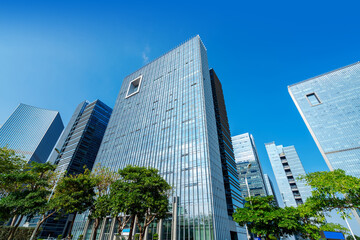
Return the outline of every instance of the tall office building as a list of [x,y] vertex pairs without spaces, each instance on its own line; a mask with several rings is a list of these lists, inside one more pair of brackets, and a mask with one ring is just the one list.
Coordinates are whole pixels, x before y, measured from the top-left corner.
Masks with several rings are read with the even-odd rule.
[[307,186],[305,182],[297,179],[299,177],[306,174],[299,157],[294,146],[283,147],[282,145],[275,146],[275,142],[265,144],[265,145],[270,161],[276,180],[281,196],[285,206],[293,206],[295,207],[305,202],[307,198],[311,196],[311,187]]
[[[266,186],[263,177],[263,173],[260,161],[258,156],[257,151],[254,140],[252,135],[248,133],[246,133],[231,137],[234,148],[235,158],[240,181],[241,192],[243,197],[248,197],[248,192],[247,187],[245,181],[246,176],[248,180],[248,185],[250,192],[251,196],[267,196]],[[251,164],[251,166],[248,170],[248,164]]]
[[[171,198],[172,202],[171,217],[154,223],[149,231],[148,239],[153,239],[150,233],[159,232],[161,240],[170,239],[213,239],[224,240],[237,239],[237,227],[228,214],[227,197],[236,190],[225,192],[224,177],[229,179],[230,188],[236,184],[231,181],[231,172],[226,176],[223,172],[224,165],[231,169],[231,158],[222,161],[220,150],[218,133],[212,88],[206,49],[198,35],[131,74],[124,79],[107,129],[95,163],[116,171],[130,164],[140,166],[155,167],[169,184],[173,186]],[[103,223],[100,237],[112,236],[116,228],[116,223],[111,225],[111,219],[106,219]],[[73,235],[77,236],[84,231],[73,230]],[[85,230],[85,237],[88,238],[89,231]],[[236,198],[232,196],[234,204]]]
[[219,148],[221,159],[224,182],[225,191],[228,210],[228,215],[232,216],[236,208],[242,207],[243,198],[241,196],[241,192],[238,175],[233,148],[230,131],[230,127],[228,121],[226,108],[221,83],[214,70],[210,68],[210,77],[211,81],[214,104],[218,137],[219,143]]
[[269,176],[267,175],[269,174],[264,174],[264,180],[268,196],[273,196],[274,198],[274,200],[279,207],[280,205],[276,196],[276,195],[273,183]]
[[[98,151],[108,123],[111,115],[112,109],[99,100],[97,100],[91,103],[84,101],[78,105],[68,124],[56,145],[56,146],[49,158],[48,161],[57,165],[56,171],[65,172],[68,174],[78,174],[84,172],[84,166],[91,170],[93,167]],[[56,237],[60,235],[66,236],[69,227],[73,219],[73,215],[70,215],[64,218],[50,217],[43,225],[40,237]]]
[[[360,61],[353,64],[321,75],[289,86],[288,90],[297,108],[312,136],[330,170],[339,169],[345,170],[347,174],[360,178]],[[358,209],[357,214],[353,212],[360,225],[360,212]]]
[[328,73],[301,82],[288,87],[289,92],[295,104],[327,164],[330,170],[337,169],[343,169],[349,174],[360,178],[360,62],[356,63]]
[[20,104],[0,129],[0,147],[6,147],[13,149],[18,154],[24,156],[26,160],[30,162],[33,161],[41,163],[45,162],[49,156],[61,133],[64,128],[59,112],[35,107],[24,104]]

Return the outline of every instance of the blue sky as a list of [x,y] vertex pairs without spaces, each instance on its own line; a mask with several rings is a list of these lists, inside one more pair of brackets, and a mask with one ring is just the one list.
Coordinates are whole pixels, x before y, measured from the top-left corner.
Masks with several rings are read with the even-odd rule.
[[146,1],[14,1],[0,2],[0,123],[2,125],[20,102],[59,111],[66,125],[78,103],[85,99],[92,101],[98,98],[113,108],[123,78],[137,69],[198,33],[207,47],[210,67],[213,67],[222,82],[231,129],[233,135],[249,132],[253,134],[265,172],[273,175],[263,143],[274,141],[278,144],[295,146],[307,172],[328,169],[287,91],[287,86],[334,69],[359,61],[360,41],[359,13],[360,1],[206,1],[202,2]]

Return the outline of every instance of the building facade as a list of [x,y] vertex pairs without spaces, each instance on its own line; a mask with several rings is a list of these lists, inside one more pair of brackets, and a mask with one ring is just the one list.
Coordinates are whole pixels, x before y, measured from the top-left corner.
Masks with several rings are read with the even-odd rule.
[[[68,174],[79,174],[84,172],[84,167],[92,169],[102,140],[111,115],[112,109],[99,100],[97,100],[91,103],[84,101],[78,105],[68,124],[56,145],[49,158],[48,162],[52,163],[57,165],[56,171]],[[40,237],[56,237],[60,235],[66,236],[69,230],[69,226],[73,220],[73,216],[72,214],[60,219],[56,216],[49,218],[42,226]],[[36,222],[32,223],[36,225]]]
[[217,129],[219,144],[219,148],[221,159],[224,182],[225,191],[228,210],[228,215],[231,216],[237,208],[243,207],[243,199],[241,195],[241,191],[240,187],[239,180],[232,143],[231,139],[230,128],[228,121],[227,114],[223,92],[221,83],[214,70],[210,68],[210,76],[212,88]]
[[[327,165],[331,171],[335,169],[343,169],[348,174],[356,177],[360,177],[360,61],[353,64],[289,86],[288,91],[322,155]],[[354,214],[360,225],[360,211]]]
[[291,206],[295,207],[305,202],[307,198],[311,196],[311,187],[307,186],[305,182],[297,179],[297,178],[306,174],[299,157],[294,146],[283,147],[282,145],[275,145],[275,142],[265,144],[265,145],[270,161],[283,202],[285,206]]
[[[260,161],[258,155],[254,140],[252,135],[248,133],[246,133],[231,137],[234,148],[235,158],[240,181],[241,192],[243,197],[248,197],[248,192],[245,180],[246,176],[248,181],[248,185],[250,192],[251,196],[266,196],[268,195],[263,177],[263,173]],[[248,164],[251,164],[251,166],[248,170]]]
[[13,149],[18,154],[23,156],[29,162],[36,161],[34,162],[45,163],[60,135],[64,128],[64,126],[61,118],[59,112],[40,108],[24,104],[20,104],[0,129],[0,147],[6,147]]
[[330,170],[337,169],[343,169],[349,174],[360,178],[360,62],[345,67],[301,82],[288,87],[289,92],[297,108],[328,166]]
[[[173,187],[171,199],[172,203],[170,218],[156,221],[149,229],[147,239],[152,240],[153,232],[158,232],[161,240],[170,239],[213,239],[224,240],[237,239],[237,227],[228,213],[227,196],[233,192],[226,193],[225,187],[222,161],[221,157],[214,104],[214,100],[207,58],[207,51],[198,35],[131,74],[124,79],[111,117],[95,163],[116,171],[130,164],[133,165],[157,168],[166,181]],[[106,218],[101,228],[101,238],[112,236],[116,228],[116,222]],[[84,233],[86,240],[92,234],[87,229],[83,230],[73,230],[74,237]],[[86,221],[86,216],[78,216],[79,223]]]
[[279,207],[280,205],[276,196],[276,194],[273,183],[272,181],[268,175],[269,174],[264,174],[264,180],[268,196],[273,196],[274,198],[274,200]]

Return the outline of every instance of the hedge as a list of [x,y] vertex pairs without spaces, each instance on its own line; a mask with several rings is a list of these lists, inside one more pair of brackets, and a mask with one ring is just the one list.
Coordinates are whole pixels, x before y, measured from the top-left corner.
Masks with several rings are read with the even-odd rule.
[[[15,233],[13,240],[23,240],[30,239],[31,236],[34,230],[34,228],[28,227],[18,227]],[[3,240],[3,239],[6,240],[10,230],[13,227],[7,226],[0,226],[0,239]]]

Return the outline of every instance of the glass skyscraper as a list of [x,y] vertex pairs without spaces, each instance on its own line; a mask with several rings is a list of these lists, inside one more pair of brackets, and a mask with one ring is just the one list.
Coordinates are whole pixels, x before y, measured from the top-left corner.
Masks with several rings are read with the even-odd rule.
[[[68,174],[78,174],[84,172],[84,166],[91,170],[93,167],[98,151],[108,123],[111,115],[112,109],[99,100],[97,100],[91,103],[84,101],[79,104],[51,154],[48,160],[49,163],[57,164],[57,168],[56,171],[65,172]],[[46,221],[42,226],[40,237],[56,237],[60,235],[66,236],[69,226],[73,220],[73,214],[59,219],[55,216],[48,219]]]
[[228,121],[227,114],[223,92],[221,83],[214,70],[210,68],[210,76],[212,87],[217,128],[219,143],[219,147],[221,159],[225,190],[228,209],[228,213],[231,217],[235,210],[235,209],[243,206],[243,199],[241,196],[241,192],[238,175],[233,148],[230,131],[230,127]]
[[24,104],[20,104],[0,129],[0,147],[6,147],[13,149],[18,155],[23,155],[28,162],[35,161],[35,162],[44,163],[47,159],[58,139],[64,127],[59,112],[40,108]]
[[[207,51],[198,35],[131,74],[124,79],[111,117],[95,163],[116,171],[130,164],[140,166],[155,167],[169,184],[173,186],[171,199],[172,203],[171,216],[167,219],[155,221],[149,231],[148,240],[152,240],[152,232],[157,231],[162,239],[213,239],[224,240],[237,239],[238,228],[229,215],[229,208],[227,200],[229,196],[233,204],[237,204],[239,193],[235,183],[231,181],[235,172],[224,174],[223,170],[224,166],[230,171],[234,167],[231,157],[225,159],[221,157],[219,142],[228,142],[226,130],[223,131],[223,136],[219,137],[214,101],[218,96],[214,97],[207,57]],[[116,223],[111,223],[111,219],[107,219],[103,224],[100,239],[106,239],[116,231]],[[85,229],[86,239],[91,234]],[[80,233],[75,230],[72,234],[76,236]],[[228,179],[229,183],[223,181]],[[231,152],[231,148],[226,150]]]
[[265,145],[270,161],[276,180],[281,196],[285,206],[291,206],[295,207],[305,202],[307,198],[311,196],[311,187],[307,186],[305,182],[297,178],[306,174],[299,157],[294,146],[283,147],[282,145],[275,146],[275,142],[265,144]]
[[275,189],[274,191],[274,186],[272,181],[268,175],[269,174],[264,174],[264,180],[268,196],[273,196],[275,201],[278,206],[280,206],[280,205],[276,196]]
[[349,174],[360,178],[360,62],[336,70],[304,81],[288,87],[289,92],[295,104],[327,164],[330,170],[337,169],[343,169]]
[[[339,169],[345,170],[347,174],[360,178],[360,62],[347,66],[321,75],[289,86],[288,90],[297,108],[330,170]],[[359,210],[357,213],[353,213],[360,224]]]
[[[248,180],[248,184],[251,196],[267,196],[267,192],[265,184],[263,177],[263,173],[260,161],[258,155],[254,140],[252,135],[248,133],[244,133],[236,136],[232,136],[232,140],[234,148],[235,158],[240,181],[241,192],[243,197],[248,197],[248,192],[247,187],[245,181],[245,174]],[[247,169],[247,167],[250,163],[251,165],[250,169]]]

